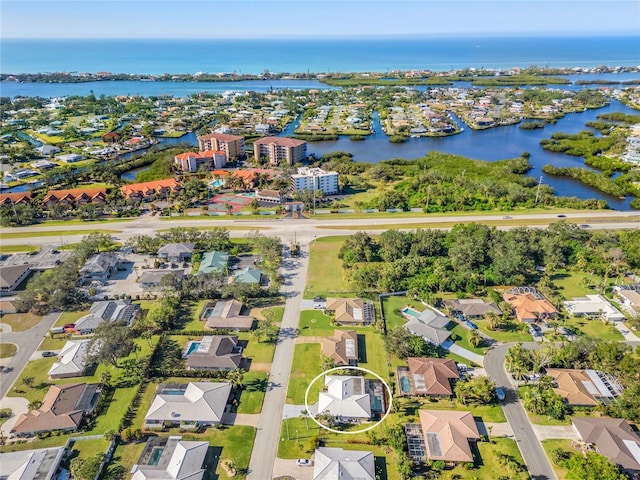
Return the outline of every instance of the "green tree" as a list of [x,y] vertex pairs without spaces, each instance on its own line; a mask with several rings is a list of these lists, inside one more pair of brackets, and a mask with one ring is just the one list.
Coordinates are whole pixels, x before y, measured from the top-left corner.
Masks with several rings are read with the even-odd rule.
[[564,477],[568,480],[628,480],[627,476],[621,472],[618,466],[612,463],[604,456],[600,454],[592,452],[588,452],[585,456],[578,454],[573,454],[567,459],[561,462],[561,467],[568,469]]
[[90,360],[102,363],[108,363],[118,368],[118,358],[128,355],[133,350],[134,344],[132,337],[132,332],[125,322],[115,321],[117,322],[102,322],[94,331],[94,335],[87,350],[92,353],[89,356]]

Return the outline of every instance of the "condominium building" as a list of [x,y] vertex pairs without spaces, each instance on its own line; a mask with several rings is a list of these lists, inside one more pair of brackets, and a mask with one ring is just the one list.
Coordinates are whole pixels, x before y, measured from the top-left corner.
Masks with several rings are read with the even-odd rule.
[[291,165],[295,163],[303,161],[307,156],[307,142],[291,138],[270,136],[259,139],[254,142],[254,156],[257,162],[263,157],[267,158],[271,165],[277,165],[284,163]]
[[303,167],[298,169],[298,173],[291,175],[291,182],[293,191],[316,190],[316,191],[321,190],[326,195],[336,194],[339,192],[338,173],[334,171],[326,172],[320,168],[315,168]]
[[244,140],[242,136],[220,133],[212,133],[198,138],[199,150],[204,151],[212,150],[217,151],[224,151],[228,160],[232,161],[244,156],[245,155]]
[[187,152],[174,156],[174,164],[184,172],[196,172],[203,167],[207,169],[214,168],[223,168],[226,164],[226,160],[227,156],[225,151],[221,150],[208,150],[197,153],[195,152]]

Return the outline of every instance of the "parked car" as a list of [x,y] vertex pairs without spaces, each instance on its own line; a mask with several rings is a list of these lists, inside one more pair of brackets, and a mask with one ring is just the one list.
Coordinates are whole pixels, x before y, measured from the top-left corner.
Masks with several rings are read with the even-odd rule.
[[476,329],[478,329],[477,325],[470,321],[471,320],[466,320],[465,323],[468,327],[475,330]]
[[299,466],[313,466],[313,461],[312,461],[309,459],[304,459],[300,458],[296,460],[296,465]]
[[497,387],[496,390],[496,395],[498,399],[498,400],[503,401],[506,397],[505,393],[502,387]]
[[52,357],[56,356],[56,353],[51,351],[45,351],[43,352],[42,353],[42,357]]

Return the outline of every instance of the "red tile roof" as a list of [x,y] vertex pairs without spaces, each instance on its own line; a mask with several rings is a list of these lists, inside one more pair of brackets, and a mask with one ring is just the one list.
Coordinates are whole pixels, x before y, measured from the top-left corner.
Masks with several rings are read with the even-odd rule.
[[129,196],[133,194],[140,193],[146,193],[166,188],[175,189],[181,186],[179,182],[173,178],[159,180],[146,182],[122,186],[120,189],[125,196]]
[[302,145],[306,143],[306,142],[302,140],[285,137],[270,136],[259,139],[254,142],[254,145],[264,145],[275,144],[279,146],[294,147]]
[[203,158],[203,155],[199,153],[193,152],[184,152],[186,153],[182,153],[175,156],[175,159],[180,160],[186,160],[190,158]]
[[102,187],[96,188],[82,188],[58,190],[49,190],[43,200],[43,203],[47,203],[51,201],[59,201],[63,199],[70,201],[76,201],[81,199],[92,200],[99,198],[104,199],[106,196],[106,188]]
[[11,205],[12,203],[16,204],[25,202],[27,203],[32,200],[31,193],[29,192],[18,192],[14,193],[10,193],[0,194],[0,204],[4,205],[6,204]]

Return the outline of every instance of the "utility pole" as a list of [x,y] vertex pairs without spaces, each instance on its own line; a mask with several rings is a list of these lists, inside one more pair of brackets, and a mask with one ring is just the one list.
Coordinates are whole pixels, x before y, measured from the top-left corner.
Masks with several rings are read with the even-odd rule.
[[534,205],[537,205],[539,198],[541,183],[542,185],[543,176],[541,175],[539,179],[538,187],[537,188],[535,201]]
[[428,213],[428,210],[430,198],[430,193],[431,187],[430,185],[428,186],[427,197],[425,209],[425,213]]

